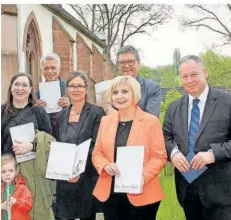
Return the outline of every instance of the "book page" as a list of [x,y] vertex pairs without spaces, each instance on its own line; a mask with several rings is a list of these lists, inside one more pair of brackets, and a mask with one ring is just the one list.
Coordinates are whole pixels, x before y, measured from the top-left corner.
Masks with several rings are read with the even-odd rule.
[[65,143],[57,142],[51,142],[51,144],[49,156],[46,173],[46,178],[50,179],[63,180],[67,180],[72,177],[73,167],[75,161],[77,150],[77,146],[74,144]]
[[[14,143],[15,141],[32,142],[34,141],[35,133],[34,127],[34,123],[29,123],[21,125],[13,127],[12,127],[9,129],[10,131],[12,142]],[[28,152],[28,153],[21,155],[16,155],[17,164],[25,161],[34,159],[36,156],[36,152]]]
[[73,168],[73,174],[72,172],[73,177],[75,177],[79,175],[85,171],[86,164],[87,162],[89,149],[91,141],[91,139],[88,139],[88,140],[82,143],[77,146],[77,151],[75,161]]
[[58,101],[61,96],[60,83],[59,81],[51,81],[53,82],[49,82],[39,83],[40,98],[46,102],[47,103],[47,107],[45,108],[47,112],[47,113],[51,113],[58,112],[62,110],[62,107],[58,105]]
[[[201,175],[208,169],[207,166],[204,166],[203,168],[199,170],[195,170],[190,167],[189,171],[185,172],[181,172],[181,173],[188,182],[189,183],[191,183]],[[194,153],[190,152],[189,152],[187,156],[186,154],[186,159],[188,160],[189,164],[195,155]]]
[[142,174],[143,172],[144,150],[144,146],[127,146],[125,147],[118,147],[117,150],[117,156],[116,163],[120,171],[120,176],[115,176],[115,183],[114,192],[123,193],[141,193],[142,191],[142,184],[143,178]]
[[100,82],[96,84],[95,85],[96,102],[98,103],[100,99],[101,93],[104,91],[109,89],[111,85],[111,80],[106,80],[101,82]]

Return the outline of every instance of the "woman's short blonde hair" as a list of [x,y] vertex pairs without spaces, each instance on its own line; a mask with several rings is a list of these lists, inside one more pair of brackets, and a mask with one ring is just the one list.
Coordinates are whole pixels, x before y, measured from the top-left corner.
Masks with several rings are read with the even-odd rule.
[[111,83],[111,86],[108,91],[108,96],[110,101],[112,102],[112,97],[113,93],[117,86],[124,85],[126,85],[132,90],[134,98],[134,104],[137,105],[141,98],[141,88],[139,83],[134,77],[128,76],[119,76],[115,78],[114,78]]

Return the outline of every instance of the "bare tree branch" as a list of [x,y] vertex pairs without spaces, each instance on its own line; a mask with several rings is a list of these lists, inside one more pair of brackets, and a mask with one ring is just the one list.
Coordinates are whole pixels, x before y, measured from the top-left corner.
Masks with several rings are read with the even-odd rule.
[[77,19],[87,28],[91,27],[91,31],[103,31],[106,35],[106,45],[105,52],[110,58],[111,48],[117,46],[121,46],[131,37],[137,34],[148,34],[147,27],[157,28],[167,22],[171,18],[173,11],[173,7],[169,5],[147,4],[148,5],[140,4],[96,4],[94,5],[70,5],[76,13]]
[[[120,42],[120,47],[122,47],[125,41],[124,41],[126,29],[128,26],[128,22],[128,21],[132,14],[136,12],[136,10],[132,10],[125,20],[123,29],[122,33],[121,44]],[[133,28],[138,28],[134,25],[129,24],[131,25],[129,25],[131,28],[133,25]]]
[[[193,27],[197,29],[199,29],[202,27],[207,29],[213,32],[218,34],[224,38],[224,43],[221,45],[226,45],[227,43],[231,44],[231,26],[229,21],[228,23],[218,17],[217,7],[213,9],[213,8],[208,5],[188,5],[187,7],[191,10],[196,10],[200,13],[197,14],[197,18],[187,18],[186,20],[185,16],[182,20],[181,23],[184,27]],[[228,5],[223,5],[219,6],[225,11],[226,10],[231,11],[231,4],[226,4]],[[230,22],[231,20],[231,14],[229,11],[228,13],[230,16]],[[202,17],[198,16],[198,15],[203,13]],[[215,24],[217,25],[212,25]]]
[[219,23],[229,34],[231,37],[231,32],[229,30],[226,26],[227,25],[224,25],[215,13],[201,6],[199,6],[200,9],[205,11],[206,12],[207,12],[213,15],[215,18]]
[[129,12],[131,6],[129,6],[125,12],[121,14],[117,22],[117,26],[116,33],[115,33],[113,38],[111,40],[110,45],[113,45],[115,41],[115,40],[118,35],[120,28],[121,21],[124,16]]
[[227,4],[228,9],[231,11],[231,4]]
[[93,5],[92,6],[91,10],[92,12],[92,20],[91,31],[94,32],[95,22],[95,7],[97,6]]
[[205,27],[209,29],[222,35],[224,35],[229,37],[229,35],[216,29],[215,29],[208,25],[204,24],[191,24],[191,27],[197,27],[197,28],[201,27]]
[[154,23],[152,23],[149,21],[148,21],[145,23],[144,23],[137,28],[136,30],[129,34],[127,36],[123,41],[123,44],[121,45],[125,45],[124,44],[128,39],[130,37],[135,34],[140,33],[146,33],[146,31],[142,30],[141,29],[146,26],[149,25],[153,26],[157,24],[161,24],[163,20],[162,18],[161,20]]
[[102,19],[102,23],[101,28],[99,24],[99,28],[98,31],[102,31],[101,30],[105,31],[105,26],[106,28],[107,22],[105,25],[105,21],[104,16],[101,6],[102,5],[97,4],[98,9],[99,7],[100,14],[100,16],[99,14],[101,21]]
[[89,29],[89,27],[84,15],[83,14],[83,13],[80,7],[76,8],[78,6],[72,5],[70,4],[71,7],[81,19],[80,23],[82,21],[84,26],[88,29]]

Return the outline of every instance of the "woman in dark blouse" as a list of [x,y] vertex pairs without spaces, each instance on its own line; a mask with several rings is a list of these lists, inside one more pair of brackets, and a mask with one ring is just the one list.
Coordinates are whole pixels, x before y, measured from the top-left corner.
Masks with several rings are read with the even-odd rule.
[[45,110],[41,107],[37,106],[33,106],[34,102],[33,89],[33,85],[32,81],[31,76],[25,73],[18,73],[12,77],[8,91],[8,95],[7,102],[1,106],[1,154],[9,153],[16,154],[24,154],[30,151],[35,150],[33,143],[25,142],[17,142],[16,140],[13,145],[11,138],[9,128],[12,127],[28,123],[33,122],[35,129],[46,132],[51,134],[51,127],[49,118]]
[[[167,157],[161,125],[159,119],[155,116],[145,112],[138,106],[141,96],[141,90],[140,85],[134,77],[128,76],[118,76],[112,80],[111,86],[109,90],[109,99],[113,105],[118,111],[106,116],[102,118],[96,142],[92,156],[93,163],[99,175],[99,178],[95,187],[93,194],[97,199],[104,203],[104,220],[152,220],[156,219],[156,215],[160,202],[164,197],[159,180],[158,175],[166,163]],[[117,155],[117,149],[123,146],[144,146],[144,156],[142,177],[142,186],[143,190],[139,194],[127,193],[114,193],[115,176],[123,175],[116,163]],[[134,158],[128,157],[126,160],[128,164]],[[131,170],[131,172],[136,172],[136,170]]]
[[88,86],[86,73],[73,72],[66,83],[67,93],[71,101],[71,106],[64,109],[57,115],[57,128],[58,132],[57,141],[68,143],[73,143],[78,145],[87,140],[92,138],[85,172],[79,176],[70,180],[70,182],[58,180],[57,183],[55,212],[56,219],[62,220],[66,219],[71,220],[78,218],[88,220],[95,220],[95,215],[97,211],[99,204],[96,199],[93,199],[92,192],[98,177],[97,173],[91,162],[91,155],[96,139],[101,118],[104,114],[103,108],[86,102],[87,90]]

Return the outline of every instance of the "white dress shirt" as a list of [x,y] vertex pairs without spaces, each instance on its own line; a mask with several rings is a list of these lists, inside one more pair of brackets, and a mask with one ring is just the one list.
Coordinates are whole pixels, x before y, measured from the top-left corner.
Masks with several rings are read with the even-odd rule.
[[[204,110],[207,99],[208,94],[209,90],[209,88],[207,84],[206,87],[202,94],[196,99],[199,99],[200,100],[198,104],[199,109],[200,113],[200,117],[199,124],[201,121]],[[194,97],[189,94],[188,93],[189,98],[188,109],[188,131],[189,129],[191,117],[191,112],[193,105],[193,99],[195,99]]]
[[[202,94],[198,97],[196,98],[200,100],[198,104],[199,109],[200,113],[200,118],[199,122],[200,124],[204,111],[205,105],[206,103],[209,90],[209,88],[207,84],[206,87]],[[189,94],[188,93],[189,98],[188,109],[188,131],[189,129],[191,117],[191,112],[193,105],[193,99],[195,99],[195,97],[194,97]],[[178,146],[176,145],[173,149],[171,153],[171,160],[173,156],[173,155],[178,152],[179,152]]]

